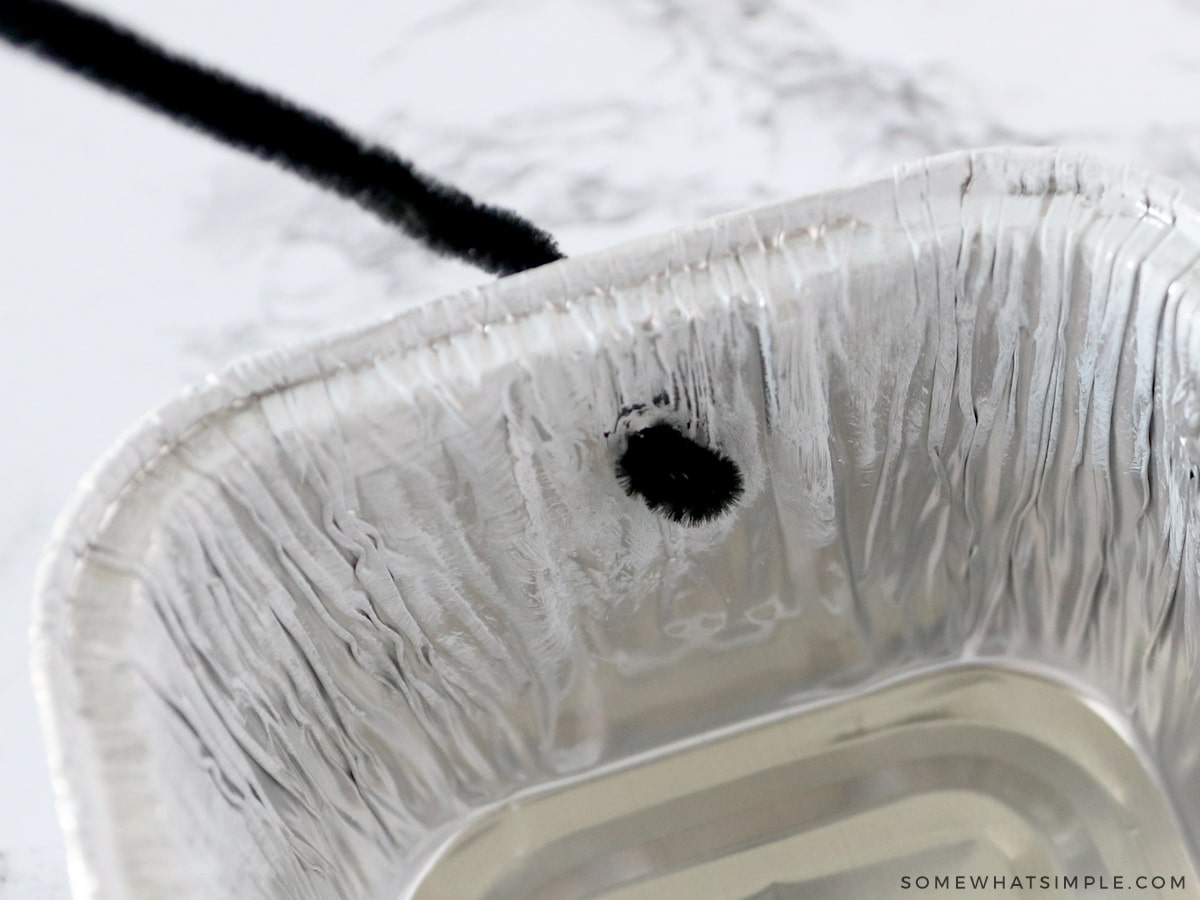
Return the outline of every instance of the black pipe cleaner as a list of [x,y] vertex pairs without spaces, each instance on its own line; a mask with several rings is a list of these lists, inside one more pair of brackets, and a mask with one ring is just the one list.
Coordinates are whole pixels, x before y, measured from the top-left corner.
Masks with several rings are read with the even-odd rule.
[[363,142],[331,120],[263,90],[193,62],[99,16],[53,0],[0,0],[0,38],[220,141],[277,164],[363,207],[440,254],[456,257],[489,272],[505,276],[563,258],[552,238],[512,212],[478,203],[459,190],[422,173],[384,147]]

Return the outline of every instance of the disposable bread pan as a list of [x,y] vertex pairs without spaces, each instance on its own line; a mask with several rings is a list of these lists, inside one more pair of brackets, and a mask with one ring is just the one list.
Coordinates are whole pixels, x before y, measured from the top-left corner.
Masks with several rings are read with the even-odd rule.
[[241,361],[141,423],[87,479],[58,527],[37,588],[34,675],[77,900],[400,900],[704,900],[915,896],[922,890],[1023,890],[1023,896],[1099,896],[1117,886],[1146,896],[1197,897],[1200,810],[1200,211],[1175,184],[1059,151],[1000,149],[919,161],[867,185],[730,216],[507,278],[358,331]]

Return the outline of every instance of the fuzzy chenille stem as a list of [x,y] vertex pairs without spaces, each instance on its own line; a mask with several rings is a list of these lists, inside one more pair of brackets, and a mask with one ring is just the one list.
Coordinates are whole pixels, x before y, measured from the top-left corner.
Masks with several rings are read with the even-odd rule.
[[213,138],[277,164],[322,187],[351,200],[440,254],[456,257],[489,272],[504,276],[562,258],[552,238],[512,212],[477,203],[465,194],[422,173],[384,147],[363,142],[331,120],[263,90],[183,58],[106,19],[55,0],[0,0],[0,38]]

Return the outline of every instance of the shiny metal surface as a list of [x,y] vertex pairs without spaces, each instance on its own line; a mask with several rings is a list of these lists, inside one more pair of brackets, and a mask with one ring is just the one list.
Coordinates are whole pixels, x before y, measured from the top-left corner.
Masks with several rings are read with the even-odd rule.
[[[1200,461],[1196,290],[1200,216],[1175,185],[1053,151],[983,151],[913,164],[886,181],[720,220],[499,282],[365,331],[246,361],[150,419],[99,468],[64,520],[40,578],[34,664],[78,898],[832,896],[891,890],[902,867],[1178,872],[1200,859],[1196,474]],[[729,516],[693,529],[671,524],[623,493],[612,471],[630,420],[619,411],[666,394],[660,413],[739,463],[746,493]]]
[[[763,898],[879,897],[900,894],[903,876],[945,875],[1053,878],[1074,873],[1195,873],[1164,798],[1123,735],[1077,692],[1028,674],[995,668],[956,670],[920,678],[821,708],[727,731],[670,751],[507,800],[479,817],[442,848],[412,896],[413,900],[590,897],[621,898]],[[1049,889],[1037,896],[1071,896],[1073,891]]]

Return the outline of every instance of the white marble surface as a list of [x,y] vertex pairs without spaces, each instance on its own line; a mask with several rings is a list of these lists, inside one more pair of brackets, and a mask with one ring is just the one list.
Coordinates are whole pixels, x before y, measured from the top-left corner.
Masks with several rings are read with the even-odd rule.
[[[283,5],[265,0],[105,0],[92,4],[174,45],[329,112],[484,199],[519,210],[554,233],[571,256],[714,214],[848,183],[925,154],[1000,143],[1055,144],[1089,151],[1200,185],[1200,4],[1192,0],[1082,0],[993,2],[820,0],[718,2],[561,0],[299,1]],[[365,321],[486,277],[417,250],[356,210],[7,50],[0,50],[0,403],[5,415],[0,450],[0,774],[0,899],[53,900],[70,895],[28,674],[27,634],[33,573],[55,518],[84,472],[140,415],[237,355]]]

